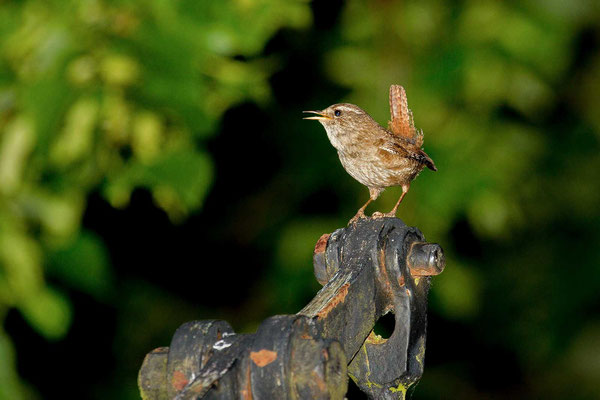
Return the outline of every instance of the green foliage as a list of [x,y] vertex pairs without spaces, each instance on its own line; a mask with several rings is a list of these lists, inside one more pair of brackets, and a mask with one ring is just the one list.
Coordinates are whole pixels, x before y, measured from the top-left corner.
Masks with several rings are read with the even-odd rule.
[[[61,339],[69,329],[72,309],[65,294],[46,283],[46,273],[63,284],[102,299],[114,289],[111,268],[102,239],[81,229],[81,221],[89,193],[100,192],[114,207],[126,207],[133,189],[143,187],[152,193],[155,203],[177,222],[201,206],[213,179],[212,159],[203,148],[203,140],[213,133],[217,122],[225,110],[241,100],[267,101],[271,92],[267,83],[274,63],[258,56],[266,41],[282,26],[304,27],[311,21],[306,3],[299,1],[235,1],[231,2],[153,1],[32,1],[3,3],[0,7],[0,241],[0,310],[3,317],[9,307],[16,307],[32,327],[49,339]],[[1,398],[19,398],[10,340],[0,331]],[[249,61],[235,60],[237,55],[247,57]]]
[[24,398],[23,388],[22,388],[17,375],[15,366],[16,366],[14,350],[10,338],[2,331],[0,331],[0,360],[3,360],[0,364],[0,399],[13,399],[18,400]]
[[99,237],[84,230],[72,240],[48,251],[47,272],[50,276],[54,277],[71,287],[81,290],[94,296],[101,300],[105,300],[112,290],[114,284],[107,253]]

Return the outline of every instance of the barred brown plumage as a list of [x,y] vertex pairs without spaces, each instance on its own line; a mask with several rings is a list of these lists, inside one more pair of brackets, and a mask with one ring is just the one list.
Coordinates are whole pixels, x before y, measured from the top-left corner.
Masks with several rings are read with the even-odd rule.
[[358,106],[347,103],[335,104],[321,111],[304,111],[317,115],[304,118],[317,120],[324,126],[331,144],[336,148],[341,162],[346,171],[355,179],[369,188],[370,198],[349,222],[354,222],[359,218],[365,218],[364,210],[370,202],[376,199],[385,188],[392,186],[402,186],[402,194],[393,209],[388,214],[374,213],[372,217],[395,217],[398,206],[410,188],[410,184],[425,167],[437,172],[434,161],[422,150],[423,140],[423,133],[415,128],[412,113],[408,106],[404,87],[394,84],[390,88],[390,105],[391,119],[386,129],[380,125],[367,113]]

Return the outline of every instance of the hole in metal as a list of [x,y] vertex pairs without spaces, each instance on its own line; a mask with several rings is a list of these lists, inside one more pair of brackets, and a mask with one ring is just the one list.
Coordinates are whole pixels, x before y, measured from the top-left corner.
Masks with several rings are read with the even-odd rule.
[[379,318],[374,327],[374,332],[382,338],[387,340],[391,336],[394,330],[395,326],[395,315],[391,312],[389,312],[383,316]]

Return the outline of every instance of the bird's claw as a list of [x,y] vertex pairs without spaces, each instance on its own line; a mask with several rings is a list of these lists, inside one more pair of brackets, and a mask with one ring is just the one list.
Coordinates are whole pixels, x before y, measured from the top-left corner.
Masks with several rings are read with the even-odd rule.
[[359,219],[363,219],[367,218],[363,211],[359,211],[348,223],[348,225],[356,225]]
[[377,211],[372,214],[372,218],[374,219],[385,218],[394,218],[396,217],[396,213],[394,212],[382,213]]

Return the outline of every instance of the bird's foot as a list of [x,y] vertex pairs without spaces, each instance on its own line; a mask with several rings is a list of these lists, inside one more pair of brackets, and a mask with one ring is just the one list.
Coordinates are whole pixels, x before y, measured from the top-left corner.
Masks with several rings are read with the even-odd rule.
[[356,225],[359,219],[363,219],[367,218],[363,210],[359,210],[355,216],[348,222],[348,225]]
[[392,218],[396,217],[396,213],[392,211],[387,213],[375,212],[372,214],[372,218],[374,219],[385,218]]

